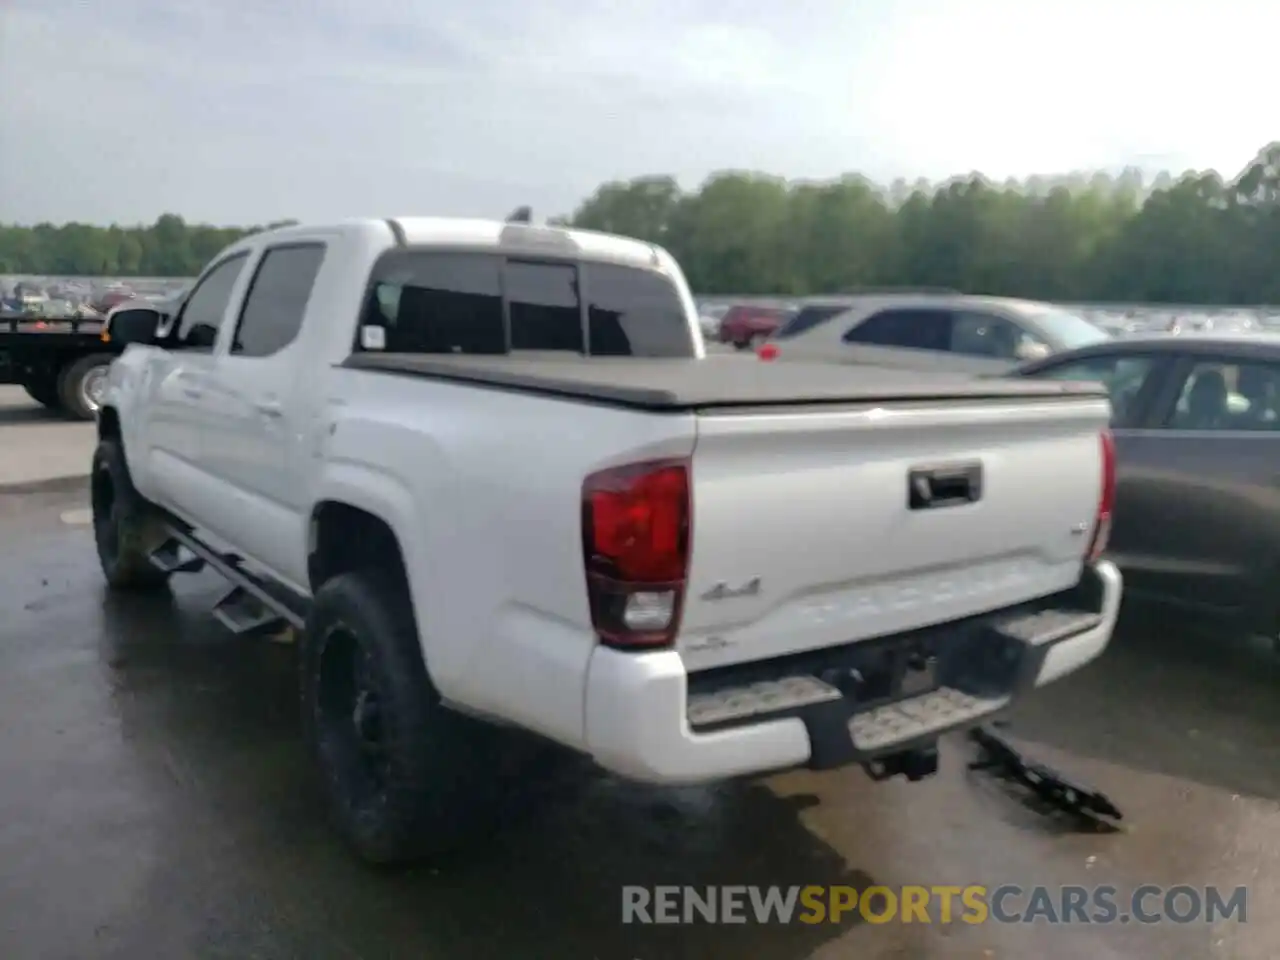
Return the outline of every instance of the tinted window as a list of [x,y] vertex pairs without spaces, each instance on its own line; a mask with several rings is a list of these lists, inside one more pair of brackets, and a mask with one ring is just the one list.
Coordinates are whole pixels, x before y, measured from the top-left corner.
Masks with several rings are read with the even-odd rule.
[[1171,429],[1206,431],[1270,431],[1280,429],[1280,368],[1272,364],[1250,363],[1240,364],[1209,361],[1196,364],[1185,379],[1177,401],[1165,424]]
[[392,352],[433,353],[501,354],[506,352],[499,257],[467,254],[394,253],[379,264],[363,324],[382,326],[386,329],[385,349]]
[[1100,382],[1108,389],[1113,412],[1113,422],[1118,424],[1127,422],[1135,412],[1135,401],[1155,366],[1155,357],[1126,355],[1122,356],[1111,355],[1095,357],[1071,362],[1034,372],[1031,376],[1049,379]]
[[264,357],[274,354],[292,342],[299,332],[307,304],[325,253],[325,246],[318,244],[276,247],[267,250],[252,280],[241,314],[230,352],[253,357]]
[[508,261],[505,275],[505,293],[508,299],[510,315],[511,347],[513,351],[523,350],[584,352],[581,306],[578,292],[577,269],[572,265]]
[[590,264],[582,266],[589,305],[589,349],[593,356],[687,357],[693,354],[692,339],[684,309],[673,283],[660,273],[604,264]]
[[215,267],[201,280],[187,301],[180,320],[177,341],[184,346],[209,348],[213,346],[218,331],[223,321],[233,288],[247,258],[247,254],[240,254],[224,261]]
[[844,342],[931,350],[946,351],[950,348],[951,334],[951,315],[948,311],[925,309],[895,309],[882,311],[867,318],[844,334]]
[[787,339],[796,336],[820,325],[826,321],[848,310],[848,306],[830,305],[823,306],[807,306],[802,308],[783,324],[773,336],[777,339]]
[[510,350],[583,351],[582,316],[578,276],[587,295],[591,353],[612,356],[687,357],[693,354],[692,336],[677,289],[662,273],[605,264],[571,264],[519,261],[483,254],[396,252],[379,262],[361,324],[385,328],[385,351],[429,353],[501,354],[509,352],[504,318],[504,292],[510,320]]
[[953,352],[974,356],[1013,360],[1018,358],[1020,345],[1025,341],[1035,340],[1019,326],[1005,318],[977,312],[958,312],[953,319],[951,348]]

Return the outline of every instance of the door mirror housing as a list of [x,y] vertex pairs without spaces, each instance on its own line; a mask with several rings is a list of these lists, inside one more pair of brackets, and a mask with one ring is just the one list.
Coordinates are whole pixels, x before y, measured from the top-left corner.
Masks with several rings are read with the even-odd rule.
[[150,345],[157,341],[157,330],[164,315],[154,309],[136,308],[119,311],[109,317],[103,334],[104,341],[125,346],[132,343]]
[[1047,345],[1033,340],[1023,339],[1018,344],[1015,350],[1016,358],[1021,361],[1029,361],[1043,359],[1050,355],[1051,351]]

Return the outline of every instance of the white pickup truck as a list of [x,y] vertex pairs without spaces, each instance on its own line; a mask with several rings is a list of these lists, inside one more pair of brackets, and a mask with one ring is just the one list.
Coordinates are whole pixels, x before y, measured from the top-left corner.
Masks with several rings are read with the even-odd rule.
[[924,777],[936,770],[938,735],[985,721],[1021,694],[1083,666],[1107,647],[1121,597],[1121,576],[1105,558],[1114,473],[1106,394],[1097,385],[918,374],[705,356],[691,296],[677,264],[661,248],[613,236],[502,222],[406,218],[271,230],[230,246],[204,271],[173,318],[122,317],[111,335],[128,346],[109,371],[91,480],[96,546],[112,589],[160,587],[172,573],[211,566],[232,584],[215,614],[237,632],[298,628],[303,723],[340,831],[363,858],[384,862],[428,853],[484,827],[505,782],[552,741],[624,776],[668,785],[705,782],[797,766],[863,765],[874,776]]

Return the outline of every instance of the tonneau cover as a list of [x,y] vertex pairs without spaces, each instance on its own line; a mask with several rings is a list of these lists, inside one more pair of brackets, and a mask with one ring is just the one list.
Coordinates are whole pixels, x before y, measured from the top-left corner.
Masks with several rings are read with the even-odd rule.
[[544,354],[488,356],[363,352],[354,354],[341,365],[350,369],[379,371],[469,383],[657,411],[684,411],[701,409],[964,399],[1032,399],[1065,396],[1106,398],[1107,393],[1100,384],[1018,378],[979,378],[947,373],[931,373],[869,366],[814,363],[773,363],[733,356],[681,359],[548,357]]

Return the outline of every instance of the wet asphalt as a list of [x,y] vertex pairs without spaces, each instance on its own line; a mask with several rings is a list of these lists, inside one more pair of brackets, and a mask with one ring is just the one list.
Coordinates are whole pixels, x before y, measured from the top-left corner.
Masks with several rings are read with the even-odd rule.
[[[1124,829],[1112,832],[1036,811],[1011,790],[964,769],[968,746],[948,742],[940,775],[926,782],[873,784],[861,771],[796,772],[708,789],[661,790],[636,787],[583,767],[529,795],[529,815],[502,827],[487,844],[450,860],[409,869],[376,872],[353,861],[328,832],[299,740],[291,646],[229,637],[207,614],[220,586],[212,575],[187,576],[170,598],[125,600],[106,595],[96,564],[81,491],[0,496],[0,959],[73,960],[80,958],[566,958],[801,960],[805,958],[1274,958],[1280,948],[1280,662],[1264,644],[1181,632],[1155,623],[1124,630],[1102,661],[1027,702],[1014,715],[1011,733],[1039,759],[1059,765],[1107,792],[1125,811]],[[818,926],[623,926],[622,885],[657,884],[1065,884],[1249,886],[1247,919],[1210,925],[873,924],[856,917]]]

